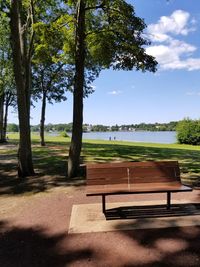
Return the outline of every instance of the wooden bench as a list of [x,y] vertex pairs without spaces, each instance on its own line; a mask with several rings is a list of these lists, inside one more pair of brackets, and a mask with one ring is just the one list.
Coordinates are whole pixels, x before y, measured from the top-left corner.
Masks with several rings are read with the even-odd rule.
[[147,162],[128,162],[116,163],[94,164],[90,164],[86,166],[87,176],[87,183],[86,196],[102,196],[102,210],[105,215],[106,211],[106,196],[109,195],[135,194],[146,193],[167,193],[167,209],[170,209],[171,201],[171,192],[181,192],[192,191],[192,188],[189,187],[182,184],[180,178],[180,172],[179,165],[177,161],[161,161],[157,162],[149,161]]

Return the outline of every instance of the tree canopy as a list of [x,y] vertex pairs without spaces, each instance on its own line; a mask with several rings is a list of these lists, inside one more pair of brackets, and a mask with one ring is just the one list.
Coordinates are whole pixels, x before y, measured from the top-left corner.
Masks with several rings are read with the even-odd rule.
[[5,142],[6,140],[6,129],[7,125],[8,107],[12,105],[15,105],[16,101],[16,88],[14,78],[13,68],[13,64],[11,54],[10,37],[9,39],[10,34],[9,23],[8,17],[3,13],[1,13],[0,20],[0,142]]
[[30,113],[31,93],[35,93],[36,98],[43,96],[50,102],[54,100],[59,101],[64,98],[64,89],[70,90],[73,94],[73,110],[72,137],[69,151],[68,170],[68,177],[77,176],[80,160],[80,155],[82,144],[83,120],[83,98],[93,92],[92,83],[103,69],[123,70],[128,71],[135,70],[155,72],[157,63],[153,57],[147,54],[145,49],[150,43],[143,33],[146,27],[144,20],[136,16],[134,7],[124,0],[49,0],[45,1],[21,0],[16,1],[0,0],[1,13],[9,18],[12,49],[12,55],[17,93],[20,138],[19,153],[19,173],[22,177],[34,174],[32,159],[30,132]]
[[134,7],[123,0],[99,1],[81,0],[67,2],[71,8],[68,12],[69,16],[72,14],[72,20],[75,12],[76,23],[68,24],[70,31],[75,38],[73,47],[75,71],[73,92],[74,96],[73,115],[73,124],[71,144],[69,152],[68,169],[68,176],[72,177],[77,175],[78,171],[82,141],[83,106],[84,87],[87,75],[91,75],[91,80],[98,76],[102,69],[111,68],[115,70],[130,70],[134,69],[138,70],[155,72],[157,63],[154,58],[145,52],[145,47],[151,43],[144,37],[143,33],[146,26],[143,20],[135,15]]

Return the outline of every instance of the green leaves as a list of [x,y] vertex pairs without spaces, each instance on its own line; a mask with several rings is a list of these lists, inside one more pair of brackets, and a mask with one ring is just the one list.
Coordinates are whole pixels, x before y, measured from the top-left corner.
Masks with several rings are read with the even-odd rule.
[[188,118],[186,118],[178,123],[176,131],[177,131],[177,138],[179,143],[184,144],[200,145],[200,120],[192,120]]
[[104,68],[108,68],[112,67],[115,69],[132,70],[134,67],[136,70],[149,71],[156,71],[156,65],[157,63],[153,57],[146,54],[144,47],[150,43],[143,36],[143,32],[146,26],[144,22],[141,18],[135,16],[134,8],[122,0],[113,0],[111,1],[97,1],[96,4],[104,3],[104,8],[91,9],[86,12],[86,45],[87,49],[86,64],[87,67],[87,58],[91,56],[93,63]]
[[7,16],[3,12],[1,17],[0,15],[0,89],[1,93],[5,93],[9,91],[10,92],[15,93],[15,86],[13,70],[13,65],[11,56],[10,37],[9,21]]
[[[143,71],[156,71],[156,65],[157,63],[153,57],[146,54],[144,47],[149,45],[149,41],[144,38],[143,33],[146,26],[143,20],[135,15],[134,7],[123,0],[85,0],[86,6],[85,53],[85,72],[86,76],[85,89],[93,79],[99,75],[101,69],[109,68],[126,70],[130,70],[134,69]],[[45,15],[38,15],[39,20],[34,25],[34,29],[36,37],[34,58],[33,59],[34,64],[49,62],[55,63],[62,62],[73,67],[75,63],[75,42],[76,20],[76,6],[79,1],[56,1],[50,0],[45,3],[43,2],[40,11],[38,5],[38,11],[44,13],[45,7],[47,11]]]

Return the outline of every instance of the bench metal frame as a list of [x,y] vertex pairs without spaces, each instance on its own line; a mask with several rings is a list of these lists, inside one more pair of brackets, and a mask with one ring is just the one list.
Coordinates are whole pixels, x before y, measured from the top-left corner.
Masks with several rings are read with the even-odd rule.
[[[102,194],[102,211],[105,215],[106,213],[106,196],[109,195],[117,195],[115,194]],[[166,194],[167,192],[167,199],[166,208],[168,211],[171,207],[171,191],[167,191]],[[125,194],[138,194],[145,193],[143,194],[156,193],[162,193],[164,192],[159,192],[155,191],[157,192],[144,192],[124,193]]]

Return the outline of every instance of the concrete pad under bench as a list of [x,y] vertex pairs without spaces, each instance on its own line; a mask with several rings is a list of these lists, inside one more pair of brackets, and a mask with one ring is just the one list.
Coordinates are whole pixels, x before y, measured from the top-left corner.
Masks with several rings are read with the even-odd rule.
[[123,230],[144,229],[159,228],[178,227],[200,225],[200,204],[196,203],[188,203],[188,200],[178,201],[174,200],[171,210],[166,210],[165,205],[165,201],[153,201],[108,203],[107,205],[106,220],[101,208],[101,204],[87,204],[73,205],[68,233],[72,234],[75,233],[81,233],[102,232]]

